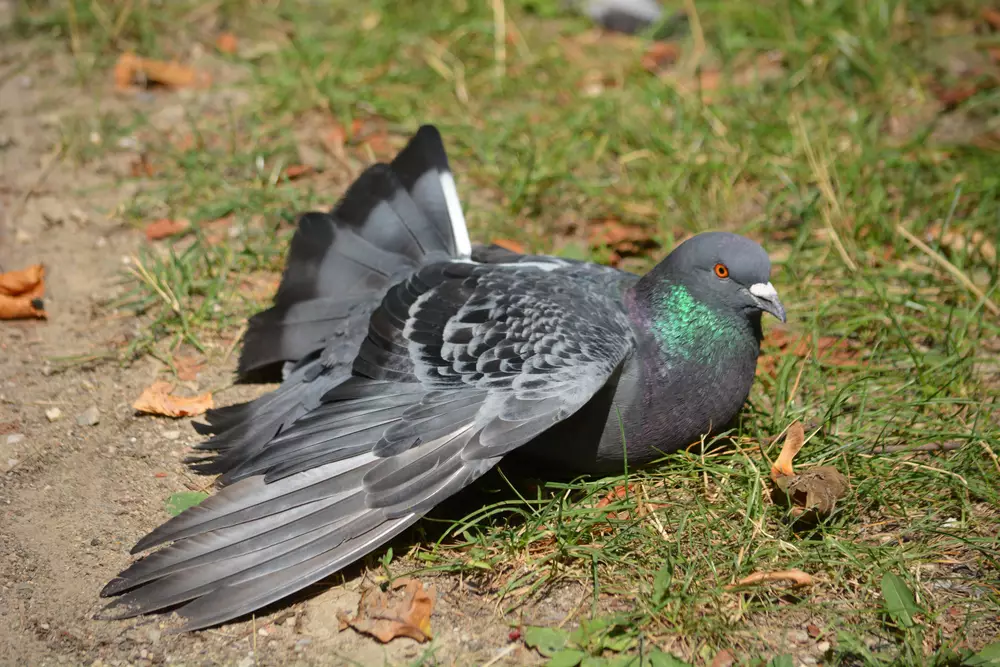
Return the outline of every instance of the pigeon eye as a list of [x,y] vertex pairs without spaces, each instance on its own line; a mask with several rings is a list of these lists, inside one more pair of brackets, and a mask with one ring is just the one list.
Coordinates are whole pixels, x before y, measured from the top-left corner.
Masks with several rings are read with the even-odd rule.
[[714,267],[714,271],[717,277],[721,279],[729,278],[729,269],[725,264],[721,263],[717,263]]

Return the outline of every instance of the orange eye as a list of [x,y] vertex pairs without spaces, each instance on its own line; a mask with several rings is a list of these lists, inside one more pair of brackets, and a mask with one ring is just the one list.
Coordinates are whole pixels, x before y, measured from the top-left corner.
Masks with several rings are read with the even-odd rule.
[[729,271],[726,265],[721,263],[717,263],[714,267],[714,272],[720,279],[724,279],[729,277]]

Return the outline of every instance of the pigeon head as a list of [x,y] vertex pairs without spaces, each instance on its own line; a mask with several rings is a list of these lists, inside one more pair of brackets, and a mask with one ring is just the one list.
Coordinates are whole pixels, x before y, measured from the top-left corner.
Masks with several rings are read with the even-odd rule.
[[697,300],[719,311],[749,315],[767,312],[781,321],[786,321],[785,310],[770,280],[770,261],[768,255],[759,244],[743,236],[726,232],[708,232],[694,236],[676,247],[653,273],[673,284],[680,284]]

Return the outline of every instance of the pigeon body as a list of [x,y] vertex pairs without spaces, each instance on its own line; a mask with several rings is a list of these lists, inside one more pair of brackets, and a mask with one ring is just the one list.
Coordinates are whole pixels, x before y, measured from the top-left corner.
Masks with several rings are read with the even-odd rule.
[[244,615],[310,585],[375,550],[512,453],[561,472],[607,473],[645,464],[721,430],[736,416],[748,396],[759,352],[761,311],[784,320],[784,311],[769,280],[770,263],[760,245],[731,233],[705,233],[687,240],[644,277],[580,261],[514,253],[495,246],[472,246],[439,133],[425,125],[390,164],[374,165],[361,175],[331,212],[302,215],[273,308],[251,318],[239,365],[242,376],[282,377],[280,388],[246,404],[211,411],[198,430],[213,436],[198,446],[209,455],[190,461],[195,471],[221,475],[219,492],[152,531],[135,546],[134,553],[172,542],[129,567],[103,589],[102,596],[118,596],[103,612],[104,617],[127,617],[175,607],[190,629],[204,628]]

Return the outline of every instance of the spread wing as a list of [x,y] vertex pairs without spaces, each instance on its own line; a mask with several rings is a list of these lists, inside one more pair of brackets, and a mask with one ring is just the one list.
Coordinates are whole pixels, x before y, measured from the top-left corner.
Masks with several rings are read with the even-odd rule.
[[134,551],[174,542],[128,568],[106,587],[102,595],[122,595],[104,610],[110,615],[125,617],[176,606],[191,630],[230,620],[288,595],[336,571],[388,541],[437,504],[487,471],[506,453],[522,445],[583,407],[634,349],[632,329],[620,301],[616,271],[540,257],[501,265],[449,260],[423,266],[389,290],[370,318],[368,333],[355,358],[351,376],[324,395],[319,405],[270,440],[226,452],[225,487],[216,495],[158,528],[138,543]]

